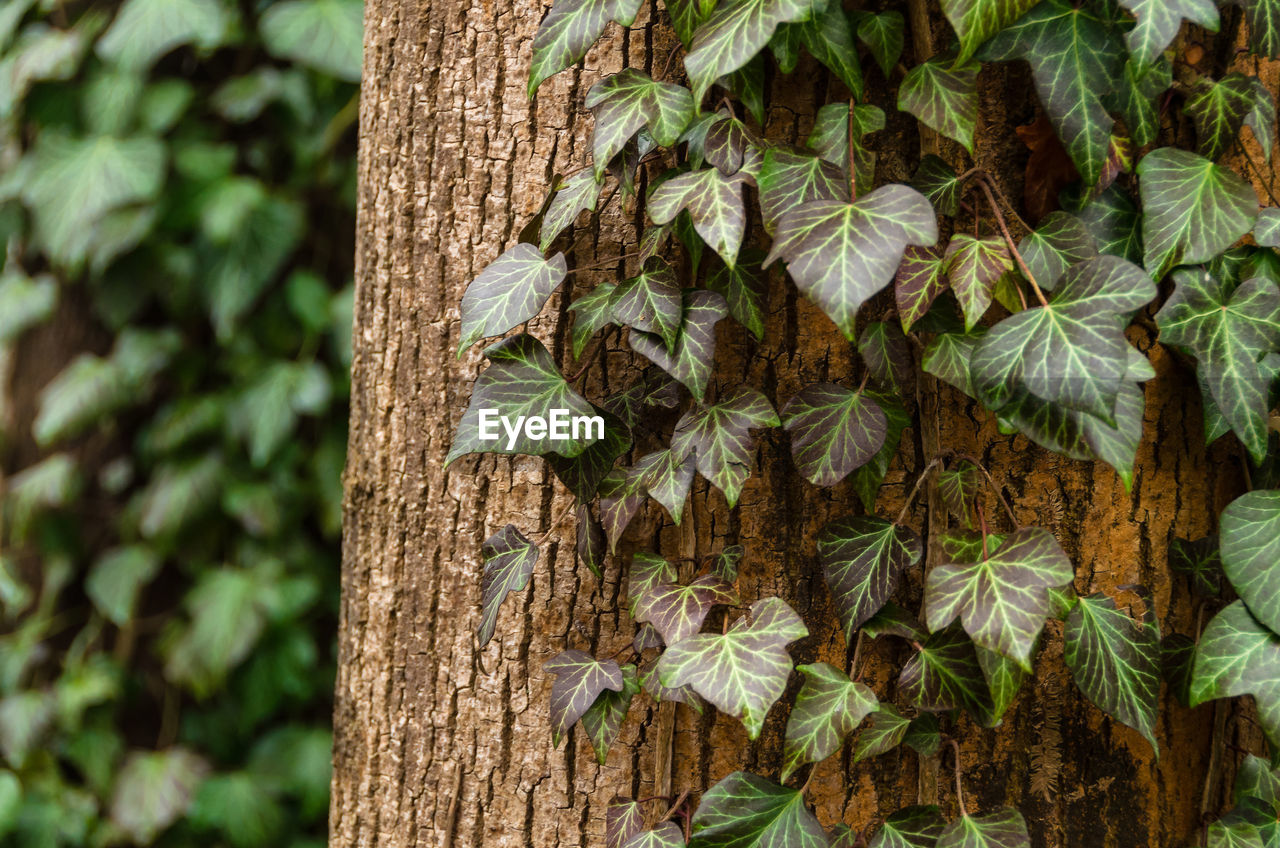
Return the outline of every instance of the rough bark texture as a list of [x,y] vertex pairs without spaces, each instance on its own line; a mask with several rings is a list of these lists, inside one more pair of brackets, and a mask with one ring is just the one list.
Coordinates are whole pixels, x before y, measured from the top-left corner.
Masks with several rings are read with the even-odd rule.
[[[629,64],[662,71],[672,42],[659,6],[651,4],[628,32],[613,27],[582,69],[561,73],[530,102],[524,95],[531,40],[544,9],[536,0],[373,0],[367,6],[354,373],[347,492],[331,846],[337,847],[600,846],[609,798],[700,791],[738,767],[777,776],[786,708],[775,706],[762,739],[749,744],[738,721],[638,699],[620,739],[601,768],[579,731],[554,751],[548,730],[546,660],[570,646],[610,656],[629,642],[634,629],[622,609],[628,556],[611,557],[599,582],[574,562],[569,497],[540,459],[465,458],[446,471],[442,461],[482,360],[476,351],[456,361],[458,303],[469,279],[511,243],[541,202],[550,179],[585,164],[590,120],[580,102],[595,78]],[[1151,587],[1166,632],[1195,633],[1198,615],[1186,583],[1167,572],[1168,541],[1210,533],[1214,515],[1241,489],[1238,454],[1229,439],[1206,450],[1193,374],[1140,328],[1131,334],[1160,374],[1148,387],[1145,437],[1131,493],[1108,467],[1067,460],[997,431],[994,418],[957,392],[921,377],[911,428],[880,496],[879,512],[892,516],[938,447],[980,456],[998,480],[1020,523],[1052,528],[1074,561],[1081,594],[1139,582]],[[1186,710],[1167,697],[1161,706],[1159,762],[1137,733],[1108,719],[1078,694],[1062,661],[1061,627],[1051,623],[1032,679],[996,731],[959,724],[970,810],[1012,804],[1023,810],[1038,847],[1129,848],[1183,845],[1222,803],[1235,755],[1211,762],[1213,733],[1243,749],[1260,750],[1257,728],[1229,704]],[[814,538],[827,519],[861,510],[849,485],[818,490],[795,474],[784,433],[773,430],[761,439],[757,465],[735,512],[700,480],[682,530],[652,503],[635,520],[627,539],[677,555],[742,543],[746,549],[740,586],[745,599],[778,593],[803,613],[812,635],[792,649],[797,661],[850,662],[815,559]],[[749,381],[780,405],[808,382],[859,376],[857,356],[822,314],[779,277],[771,288],[769,332],[762,344],[724,321],[718,335],[716,380],[721,387]],[[819,765],[809,790],[820,820],[862,828],[904,804],[935,801],[956,810],[949,762],[904,751],[854,766],[848,751]],[[492,644],[476,650],[481,540],[510,521],[531,537],[549,532],[529,590],[506,600]],[[1011,129],[1036,117],[1024,67],[987,68],[978,159],[1019,197],[1026,153]],[[773,86],[766,132],[773,138],[804,139],[818,105],[848,96],[803,62],[799,73]],[[877,141],[880,180],[903,180],[938,139],[917,137],[914,120],[894,113],[888,88],[868,61],[871,96],[891,117]],[[618,256],[636,239],[636,210],[613,202],[591,247],[599,257]],[[614,349],[599,353],[587,387],[596,398],[627,385],[637,357]],[[906,648],[870,645],[865,680],[890,701]],[[531,328],[562,359],[569,322],[567,293],[555,298]],[[935,32],[908,40],[919,54],[949,37],[935,9],[919,5],[910,19],[932,18]],[[947,526],[934,497],[924,497],[908,511],[920,531]],[[615,276],[620,267],[573,275],[575,293]],[[918,604],[922,574],[906,579],[901,599]],[[944,141],[940,151],[958,164],[960,155]],[[656,447],[641,436],[635,456]]]

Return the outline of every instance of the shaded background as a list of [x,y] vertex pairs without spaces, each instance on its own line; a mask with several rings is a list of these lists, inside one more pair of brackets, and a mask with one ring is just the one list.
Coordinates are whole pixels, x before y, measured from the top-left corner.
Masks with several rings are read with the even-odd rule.
[[323,846],[328,803],[342,468],[346,443],[357,103],[362,7],[360,0],[128,0],[122,3],[7,0],[0,4],[0,793],[0,846]]

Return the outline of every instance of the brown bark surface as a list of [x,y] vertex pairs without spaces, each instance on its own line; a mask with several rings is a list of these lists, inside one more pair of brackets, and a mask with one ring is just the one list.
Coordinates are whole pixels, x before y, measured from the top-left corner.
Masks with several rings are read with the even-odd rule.
[[[348,469],[331,843],[334,848],[517,846],[560,848],[602,844],[605,805],[612,796],[699,792],[738,767],[777,777],[786,710],[797,684],[772,711],[763,738],[750,744],[736,719],[637,699],[619,740],[601,767],[578,730],[557,751],[550,746],[545,661],[570,646],[609,657],[629,643],[634,629],[623,609],[627,555],[611,557],[599,582],[574,560],[570,497],[538,458],[467,457],[446,470],[442,462],[483,360],[475,350],[456,360],[458,303],[468,281],[505,248],[539,207],[551,178],[585,164],[591,123],[581,99],[599,75],[633,64],[661,74],[673,39],[654,3],[628,31],[613,26],[585,64],[549,80],[533,102],[524,96],[531,40],[544,9],[540,2],[493,3],[464,0],[374,0],[367,5],[351,436]],[[880,496],[879,513],[895,516],[919,473],[940,447],[981,457],[1000,484],[1020,524],[1049,526],[1074,560],[1081,594],[1137,583],[1151,587],[1166,632],[1194,633],[1198,620],[1187,585],[1167,572],[1168,541],[1203,535],[1241,485],[1237,449],[1226,442],[1206,450],[1193,374],[1140,327],[1131,336],[1160,375],[1147,386],[1146,429],[1131,492],[1107,466],[1070,461],[998,431],[993,417],[961,394],[921,375],[910,429]],[[1061,626],[1050,623],[1036,669],[999,729],[958,724],[970,811],[1014,804],[1028,818],[1035,846],[1070,848],[1171,848],[1190,843],[1205,812],[1218,812],[1235,763],[1210,759],[1214,732],[1240,748],[1258,750],[1257,730],[1229,704],[1186,710],[1167,697],[1162,703],[1159,762],[1138,734],[1106,717],[1076,691],[1062,660]],[[691,520],[679,529],[652,503],[633,522],[625,548],[658,545],[670,557],[745,545],[740,589],[746,600],[777,593],[804,615],[812,635],[791,649],[799,663],[821,659],[846,668],[851,660],[816,563],[813,539],[826,520],[862,510],[849,484],[819,490],[796,475],[784,432],[774,429],[760,439],[756,468],[734,512],[701,480],[695,485]],[[759,386],[779,407],[807,382],[860,377],[856,352],[790,283],[775,276],[764,343],[725,320],[718,329],[716,383]],[[908,748],[856,766],[848,749],[818,766],[808,794],[822,823],[865,827],[903,805],[932,801],[957,809],[949,759],[919,758]],[[1012,129],[1036,117],[1025,69],[1003,66],[986,69],[978,159],[1018,198],[1027,154]],[[477,651],[481,541],[509,522],[533,538],[548,532],[530,589],[505,601],[494,641]],[[765,131],[773,138],[804,140],[818,105],[848,96],[803,62],[799,73],[773,85]],[[871,97],[890,117],[877,139],[879,180],[905,180],[935,138],[918,138],[914,120],[893,111],[890,89],[867,61]],[[636,240],[636,209],[613,201],[591,246],[597,257],[619,256]],[[639,358],[614,345],[592,366],[587,394],[597,398],[626,386]],[[909,648],[868,642],[865,680],[888,702]],[[531,328],[568,367],[569,292],[555,297]],[[907,513],[920,532],[948,526],[935,497],[924,496]],[[626,269],[573,274],[574,295]],[[923,577],[918,569],[903,582],[901,600],[917,606]],[[948,35],[934,9],[934,37],[908,39],[921,52]],[[1002,508],[992,496],[985,512],[1002,523]],[[882,298],[865,311],[878,318],[890,305]],[[944,140],[941,153],[959,164],[961,155]],[[641,436],[634,457],[657,447]]]

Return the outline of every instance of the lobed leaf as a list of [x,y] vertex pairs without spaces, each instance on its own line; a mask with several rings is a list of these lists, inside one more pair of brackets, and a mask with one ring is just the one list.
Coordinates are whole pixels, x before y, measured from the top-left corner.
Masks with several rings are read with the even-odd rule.
[[707,614],[717,604],[736,605],[740,601],[731,584],[713,575],[703,575],[686,586],[668,582],[659,583],[643,592],[633,605],[633,616],[637,622],[650,622],[666,644],[672,645],[699,632]]
[[1127,33],[1126,40],[1131,54],[1137,62],[1149,65],[1155,63],[1172,43],[1181,27],[1184,18],[1212,32],[1217,32],[1219,27],[1219,13],[1212,0],[1119,0],[1120,4],[1133,13],[1137,20],[1137,25]]
[[1280,744],[1280,637],[1268,630],[1252,616],[1243,601],[1236,601],[1218,613],[1203,633],[1196,654],[1190,695],[1192,706],[1217,698],[1253,695],[1257,706],[1259,723],[1272,745]]
[[1251,614],[1274,633],[1280,633],[1280,507],[1280,489],[1248,491],[1230,503],[1220,516],[1221,563],[1227,577]]
[[1013,268],[1013,261],[1005,242],[999,237],[978,238],[964,233],[954,235],[947,248],[944,260],[947,267],[948,281],[964,312],[966,332],[973,329],[985,314],[992,301],[996,282]]
[[641,0],[556,0],[551,10],[541,22],[533,42],[533,55],[527,92],[531,98],[542,82],[554,74],[579,62],[590,48],[599,38],[610,21],[615,21],[624,27],[632,24],[641,6]]
[[918,563],[923,555],[923,544],[913,530],[873,516],[856,516],[831,522],[825,526],[819,536],[817,546],[819,559],[848,643],[852,645],[857,629],[882,608],[895,589],[902,571]]
[[935,248],[911,246],[906,251],[895,277],[895,300],[904,331],[909,331],[929,310],[936,298],[945,291],[948,284],[946,273],[948,263]]
[[531,542],[513,525],[508,524],[502,530],[485,540],[481,550],[483,559],[481,621],[478,629],[479,647],[484,648],[492,637],[496,628],[498,612],[503,601],[510,592],[525,590],[539,555],[539,548]]
[[786,788],[756,775],[735,771],[706,792],[692,818],[692,835],[689,848],[828,848],[828,840],[817,819],[806,806],[802,792]]
[[1259,78],[1233,72],[1216,81],[1202,77],[1196,84],[1183,110],[1195,121],[1199,154],[1216,161],[1235,143],[1242,127],[1248,125],[1252,130],[1266,158],[1270,159],[1270,153],[1275,141],[1276,107],[1273,96]]
[[780,422],[776,413],[766,397],[757,390],[746,386],[739,386],[718,403],[686,412],[677,424],[670,443],[673,455],[683,457],[694,455],[698,472],[723,492],[730,507],[735,505],[744,482],[749,475],[754,442],[749,430],[778,426]]
[[461,324],[458,356],[480,338],[498,336],[536,316],[552,293],[563,281],[567,273],[567,265],[563,254],[558,253],[550,260],[545,259],[537,248],[527,243],[518,243],[489,265],[466,288],[460,307]]
[[544,664],[544,669],[557,676],[552,685],[549,703],[553,746],[558,746],[560,740],[606,690],[622,691],[624,687],[623,673],[615,660],[600,661],[580,650],[571,649],[563,652]]
[[948,825],[939,838],[935,848],[1031,848],[1032,844],[1022,814],[1011,808],[1004,808],[997,812],[982,816],[963,815]]
[[684,60],[689,79],[693,84],[695,100],[700,101],[708,88],[718,79],[742,68],[765,47],[780,24],[809,19],[821,6],[812,0],[731,0],[719,6],[698,26]]
[[899,85],[898,108],[910,113],[933,130],[958,142],[972,155],[974,134],[978,113],[979,100],[976,83],[981,64],[976,61],[953,62],[948,57],[935,57],[913,67]]
[[696,400],[704,397],[714,361],[714,339],[715,325],[727,315],[728,310],[723,298],[714,292],[692,289],[683,289],[683,313],[680,332],[673,350],[669,351],[661,337],[639,332],[632,332],[629,337],[630,346],[689,388]]
[[627,68],[594,84],[583,101],[594,113],[595,125],[592,135],[592,154],[597,181],[601,178],[607,165],[617,157],[642,128],[646,128],[657,146],[669,147],[674,145],[693,118],[696,110],[693,95],[684,87],[670,83],[656,81],[638,69]]
[[735,263],[745,230],[746,215],[742,194],[749,176],[742,171],[726,177],[718,168],[713,167],[684,173],[666,180],[653,191],[649,199],[648,212],[654,223],[663,224],[673,221],[680,211],[687,211],[699,236],[732,268]]
[[858,725],[866,715],[877,708],[877,700],[873,692],[864,684],[851,681],[843,672],[826,663],[797,666],[806,679],[788,719],[785,736],[782,778],[784,782],[801,764],[825,760],[840,748],[844,740]]
[[641,274],[617,285],[611,294],[609,306],[614,322],[648,333],[656,334],[663,340],[669,353],[673,352],[680,335],[684,309],[682,293],[674,272],[669,265],[659,259],[650,259]]
[[808,385],[791,399],[782,410],[782,424],[791,434],[791,452],[797,468],[804,477],[816,485],[831,486],[871,460],[884,445],[888,424],[887,417],[878,404],[863,392],[858,392],[830,383]]
[[868,845],[868,848],[935,848],[936,842],[946,825],[940,810],[936,805],[914,805],[899,810],[889,816]]

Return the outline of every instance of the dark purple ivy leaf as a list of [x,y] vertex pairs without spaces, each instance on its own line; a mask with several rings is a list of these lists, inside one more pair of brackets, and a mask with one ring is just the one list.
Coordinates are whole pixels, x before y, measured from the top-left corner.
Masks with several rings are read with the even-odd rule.
[[648,454],[637,461],[635,466],[642,474],[642,484],[649,495],[661,504],[668,512],[678,527],[682,519],[685,503],[695,474],[695,461],[692,454],[679,461],[670,448]]
[[641,831],[644,825],[644,818],[641,805],[633,799],[615,796],[606,807],[605,822],[606,820],[605,848],[620,848],[633,835]]
[[734,605],[740,603],[732,585],[713,575],[705,575],[686,585],[671,583],[660,583],[643,592],[633,606],[633,615],[636,621],[651,623],[666,644],[674,644],[698,632],[711,609],[717,604]]
[[508,524],[502,530],[485,540],[481,549],[484,562],[482,580],[482,599],[481,620],[478,631],[479,644],[481,648],[488,644],[496,628],[498,612],[502,602],[509,592],[522,590],[526,587],[539,554],[539,549],[531,542],[513,525]]
[[982,485],[982,479],[978,468],[966,460],[961,460],[953,466],[937,472],[936,482],[939,494],[948,510],[954,516],[960,520],[965,528],[972,528],[971,508]]
[[937,805],[916,805],[901,809],[890,815],[869,844],[869,848],[934,848],[938,838],[945,828],[946,823]]
[[943,55],[917,64],[909,70],[899,86],[898,108],[911,114],[924,124],[941,134],[960,143],[971,155],[979,107],[977,79],[982,64],[973,60],[957,61],[955,56]]
[[965,317],[965,330],[970,330],[977,325],[991,304],[996,283],[1000,277],[1013,268],[1013,260],[1005,242],[999,237],[977,238],[969,234],[961,233],[954,236],[948,245],[944,259],[948,269],[948,281],[962,307]]
[[706,133],[703,151],[706,161],[714,166],[727,177],[743,171],[754,180],[758,172],[762,154],[760,150],[761,143],[742,122],[732,115],[722,111],[719,119],[710,124]]
[[883,607],[895,589],[902,571],[920,561],[924,551],[921,541],[911,528],[894,524],[875,516],[856,516],[831,522],[824,527],[817,541],[818,553],[848,644],[852,645],[857,629]]
[[632,663],[621,666],[624,687],[617,691],[605,689],[583,715],[581,721],[596,754],[598,764],[603,765],[606,761],[608,751],[616,739],[628,712],[632,699],[640,690],[636,667]]
[[608,537],[610,553],[615,551],[617,542],[644,501],[645,495],[640,472],[634,468],[614,468],[601,481],[598,487],[600,519]]
[[592,136],[592,153],[597,175],[602,176],[605,168],[644,127],[658,146],[673,146],[696,112],[692,93],[682,86],[654,80],[636,68],[626,68],[618,73],[606,77],[591,88],[586,97],[585,105],[594,112],[595,124]]
[[910,184],[928,198],[939,214],[948,217],[954,216],[959,212],[964,186],[953,168],[944,160],[933,154],[928,154],[922,159]]
[[617,662],[613,660],[600,661],[580,650],[571,649],[561,653],[544,665],[545,670],[557,676],[552,685],[549,707],[551,719],[553,745],[558,746],[560,740],[585,713],[605,690],[622,691],[624,684],[623,674]]
[[685,845],[683,833],[679,824],[672,821],[666,821],[656,826],[653,830],[643,831],[634,835],[624,844],[623,848],[680,848]]
[[468,286],[461,303],[461,326],[458,352],[459,356],[478,339],[500,335],[537,315],[551,294],[565,278],[568,270],[564,255],[559,253],[548,261],[534,245],[520,242],[490,264]]
[[909,344],[898,324],[882,321],[872,321],[865,326],[858,340],[858,350],[872,377],[883,387],[905,394],[914,376],[914,369]]
[[612,469],[616,460],[630,449],[632,442],[630,430],[619,418],[606,410],[593,404],[594,413],[604,419],[604,437],[594,442],[576,456],[567,457],[554,453],[547,454],[547,461],[556,476],[574,495],[581,504],[595,497],[600,483]]
[[612,293],[609,306],[613,322],[661,337],[669,354],[673,352],[680,332],[684,310],[682,293],[674,272],[663,259],[652,259],[646,262],[642,273],[616,286]]
[[941,746],[941,737],[940,726],[936,715],[929,713],[923,713],[912,720],[903,739],[903,743],[914,749],[923,757],[933,757]]
[[854,761],[857,762],[886,753],[901,744],[912,721],[904,716],[893,705],[881,703],[876,711],[872,712],[870,724],[860,731],[855,747]]
[[653,410],[675,408],[679,402],[679,385],[676,380],[657,366],[647,367],[642,376],[621,392],[604,400],[603,406],[623,420],[630,428],[635,428],[638,422],[647,418],[653,414]]
[[728,314],[727,305],[719,294],[705,290],[685,289],[683,319],[674,351],[668,351],[660,337],[645,333],[631,332],[629,341],[632,348],[645,356],[687,387],[698,401],[704,397],[714,360],[715,325]]
[[749,474],[754,442],[750,430],[779,426],[779,419],[768,399],[758,390],[740,385],[715,404],[690,410],[680,419],[672,436],[671,449],[674,455],[683,457],[694,455],[698,472],[723,492],[730,507],[735,505],[744,482]]
[[588,210],[595,211],[601,188],[601,181],[592,168],[585,168],[557,182],[557,186],[546,208],[540,227],[540,248],[545,252],[562,231],[573,225],[581,212]]
[[1018,250],[1037,283],[1044,290],[1054,290],[1060,277],[1071,267],[1097,256],[1098,250],[1093,236],[1079,218],[1067,212],[1055,211],[1040,221],[1036,230],[1024,237],[1018,245]]
[[853,485],[865,509],[869,512],[874,512],[877,496],[890,464],[897,454],[903,432],[911,423],[911,419],[897,396],[868,387],[864,393],[878,405],[885,414],[887,422],[886,436],[883,444],[869,462],[856,470],[853,476]]
[[938,839],[936,848],[1031,848],[1031,843],[1023,816],[1012,808],[1003,808],[997,812],[984,816],[963,815],[946,827]]
[[886,635],[896,636],[911,642],[922,642],[927,638],[928,633],[914,615],[890,600],[873,616],[862,624],[862,631],[867,635],[874,638]]
[[831,486],[871,460],[884,445],[889,422],[883,410],[866,392],[858,392],[830,383],[820,383],[805,387],[787,403],[782,412],[783,425],[791,435],[791,452],[797,468],[804,477],[816,485]]
[[850,196],[848,180],[840,168],[812,152],[791,150],[783,148],[771,148],[765,153],[762,168],[757,179],[760,198],[761,215],[766,231],[772,235],[784,213],[805,203],[818,200],[848,202]]
[[1217,535],[1211,535],[1192,541],[1176,538],[1171,541],[1169,547],[1169,567],[1176,573],[1183,574],[1189,578],[1192,590],[1197,595],[1203,597],[1217,597],[1221,590],[1222,566]]
[[731,545],[723,549],[717,554],[713,556],[711,564],[711,573],[727,582],[732,583],[736,581],[738,573],[738,564],[744,554],[744,548],[740,545]]
[[628,574],[627,597],[631,614],[635,616],[638,603],[649,590],[660,584],[677,582],[678,576],[676,568],[661,556],[645,551],[638,551],[633,555]]
[[862,844],[861,835],[846,824],[840,822],[828,831],[827,836],[830,848],[859,848]]
[[947,262],[936,248],[909,246],[895,276],[895,301],[904,331],[909,331],[914,324],[927,314],[937,297],[946,290],[948,283],[946,275]]
[[591,291],[572,302],[569,308],[574,314],[571,336],[572,350],[575,359],[579,359],[591,338],[601,329],[610,325],[613,319],[609,303],[616,286],[612,283],[601,283]]
[[784,213],[779,221],[773,246],[765,262],[766,266],[779,259],[786,261],[788,272],[800,290],[820,306],[850,341],[856,338],[856,315],[862,304],[892,280],[908,245],[929,246],[938,240],[937,222],[931,205],[918,191],[904,185],[890,185],[881,187],[850,204],[834,201],[812,201]]
[[673,688],[668,688],[662,685],[657,669],[657,660],[649,668],[641,673],[640,680],[643,689],[656,701],[670,701],[687,705],[701,715],[703,710],[703,702],[690,686],[684,686]]
[[782,776],[783,782],[803,764],[822,761],[837,751],[866,715],[877,708],[877,700],[872,690],[864,684],[852,681],[840,670],[826,663],[815,663],[796,667],[806,679],[788,719],[785,736]]
[[747,329],[759,340],[763,341],[765,326],[765,309],[767,305],[767,274],[759,266],[765,255],[756,249],[743,250],[735,267],[720,266],[707,278],[706,287],[724,297],[730,315]]
[[692,836],[690,848],[802,848],[828,848],[827,837],[815,816],[808,808],[801,792],[784,787],[757,775],[735,771],[705,793],[692,819]]
[[598,579],[601,575],[607,544],[603,529],[591,512],[590,505],[582,504],[577,507],[576,552],[579,560],[587,566]]
[[533,42],[533,54],[527,91],[531,97],[545,79],[581,60],[603,32],[608,23],[612,20],[629,27],[642,5],[641,0],[557,0],[552,9],[542,21]]
[[645,624],[638,628],[633,639],[633,647],[638,651],[642,652],[650,649],[663,647],[664,643],[654,627],[650,624]]
[[919,652],[904,665],[899,677],[899,686],[917,708],[934,712],[965,708],[982,726],[992,726],[999,721],[994,715],[993,702],[973,644],[959,626],[951,626],[930,635]]
[[666,180],[655,188],[650,196],[647,210],[654,223],[663,224],[673,221],[681,211],[688,211],[698,236],[730,266],[734,265],[745,232],[746,214],[743,195],[749,176],[743,170],[726,177],[718,168],[713,167],[679,174]]

